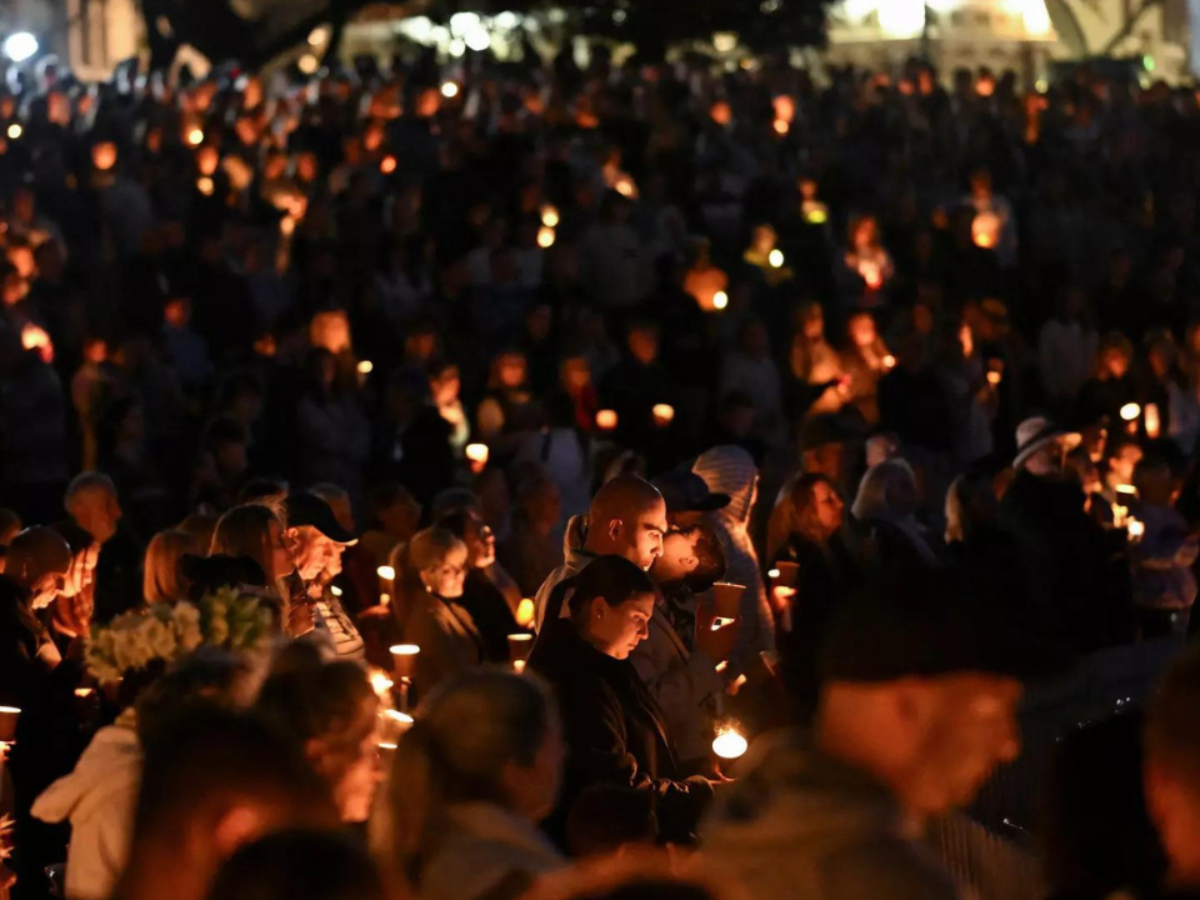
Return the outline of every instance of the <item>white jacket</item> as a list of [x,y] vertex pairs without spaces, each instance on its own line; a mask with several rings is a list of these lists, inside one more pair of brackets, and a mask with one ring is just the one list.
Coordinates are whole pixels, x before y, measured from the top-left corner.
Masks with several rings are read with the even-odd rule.
[[97,732],[72,773],[56,781],[38,797],[31,810],[34,817],[49,823],[70,822],[72,830],[67,859],[65,890],[67,900],[106,900],[111,896],[128,859],[135,808],[142,772],[142,752],[138,742],[132,711],[127,711],[114,724]]

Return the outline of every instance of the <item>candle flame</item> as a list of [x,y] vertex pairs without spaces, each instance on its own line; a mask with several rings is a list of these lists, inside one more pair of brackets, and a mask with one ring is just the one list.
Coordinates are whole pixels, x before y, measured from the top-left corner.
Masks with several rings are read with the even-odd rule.
[[533,600],[529,598],[524,598],[519,602],[515,617],[519,626],[528,628],[534,623],[536,612],[536,608]]
[[713,742],[712,747],[714,753],[723,759],[732,760],[737,759],[744,755],[748,749],[748,741],[733,726],[727,726],[718,732]]
[[1120,412],[1121,418],[1127,422],[1134,422],[1141,414],[1141,408],[1139,404],[1130,402],[1121,407]]
[[727,308],[729,300],[727,292],[718,290],[713,296],[713,307],[717,310],[723,310]]
[[391,566],[385,565],[377,568],[377,575],[382,579],[390,581],[394,580],[396,576],[395,569]]
[[547,205],[542,208],[541,219],[543,225],[549,228],[554,228],[558,226],[560,222],[560,217],[557,208],[552,205]]

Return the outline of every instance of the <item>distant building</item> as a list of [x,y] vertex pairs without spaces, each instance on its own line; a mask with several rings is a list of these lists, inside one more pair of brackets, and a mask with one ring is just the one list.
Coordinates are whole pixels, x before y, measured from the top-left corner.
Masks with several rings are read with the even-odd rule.
[[[829,60],[837,64],[895,67],[911,56],[926,52],[945,75],[960,67],[1016,71],[1029,84],[1045,76],[1051,62],[1096,57],[1144,58],[1148,73],[1174,81],[1188,74],[1189,4],[1195,7],[1194,16],[1200,21],[1200,0],[842,0],[831,13]],[[1193,53],[1193,62],[1200,61],[1200,53]]]

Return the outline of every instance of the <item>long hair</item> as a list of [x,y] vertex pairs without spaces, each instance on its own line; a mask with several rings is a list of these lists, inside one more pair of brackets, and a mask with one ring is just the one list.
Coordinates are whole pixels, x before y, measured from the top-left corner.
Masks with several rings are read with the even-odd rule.
[[391,556],[390,562],[395,572],[395,596],[393,600],[393,610],[397,623],[403,628],[411,611],[415,607],[420,596],[426,592],[426,587],[420,576],[422,572],[438,565],[449,553],[466,545],[450,531],[440,527],[431,527],[418,532],[411,540],[395,549]]
[[258,564],[266,576],[268,584],[272,585],[288,574],[274,571],[270,534],[271,523],[283,526],[277,516],[266,506],[253,504],[232,508],[221,517],[214,532],[211,554],[248,557]]
[[417,712],[415,724],[399,739],[388,781],[383,813],[374,824],[373,843],[377,852],[393,860],[396,867],[419,885],[422,864],[437,846],[448,805],[472,801],[506,805],[501,783],[502,772],[508,763],[531,767],[559,717],[552,693],[537,677],[520,676],[497,669],[479,669],[461,674],[434,689]]
[[824,475],[817,473],[810,473],[797,476],[781,494],[769,518],[767,536],[767,561],[774,561],[791,535],[798,534],[820,544],[825,542],[817,527],[814,494],[815,485],[823,482],[832,490],[836,490],[832,481]]
[[195,554],[201,550],[194,536],[182,530],[168,529],[155,534],[147,547],[144,559],[143,592],[144,600],[148,603],[166,603],[173,604],[186,596],[187,590],[179,571],[179,561],[186,554]]

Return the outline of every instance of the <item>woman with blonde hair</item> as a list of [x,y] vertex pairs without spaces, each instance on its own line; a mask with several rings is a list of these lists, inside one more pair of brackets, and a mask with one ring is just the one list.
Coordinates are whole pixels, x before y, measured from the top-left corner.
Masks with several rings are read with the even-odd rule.
[[315,626],[312,608],[303,595],[293,598],[295,592],[288,586],[287,579],[295,570],[295,563],[291,552],[284,540],[284,527],[279,517],[266,506],[251,504],[232,508],[220,518],[215,529],[210,554],[248,558],[262,570],[266,583],[278,599],[282,611],[285,630],[289,637],[298,637],[311,631]]
[[187,596],[187,587],[179,571],[179,561],[185,554],[197,554],[200,550],[194,537],[186,532],[178,529],[167,529],[156,534],[147,547],[144,559],[143,574],[143,596],[147,604],[164,603],[172,605]]
[[481,665],[487,661],[485,642],[473,617],[462,602],[468,559],[467,546],[447,529],[435,527],[423,530],[414,536],[401,553],[402,563],[398,570],[397,593],[401,595],[401,606],[397,608],[397,616],[403,616],[402,627],[405,641],[421,648],[416,660],[415,682],[418,691],[424,694],[448,677]]
[[538,679],[493,669],[465,673],[443,683],[420,707],[414,725],[399,739],[387,787],[387,803],[374,825],[373,842],[379,855],[391,861],[422,897],[440,900],[477,900],[484,897],[519,897],[543,875],[565,867],[565,860],[536,825],[556,806],[565,752],[557,709],[549,689]]

